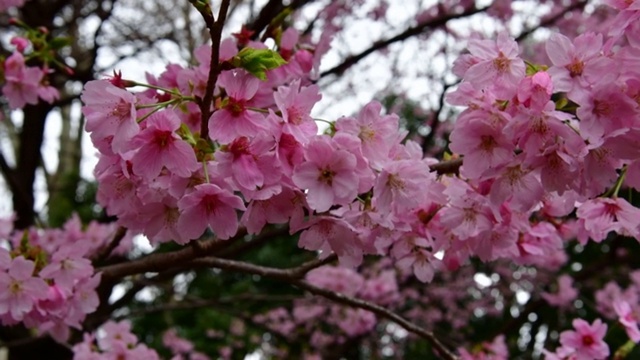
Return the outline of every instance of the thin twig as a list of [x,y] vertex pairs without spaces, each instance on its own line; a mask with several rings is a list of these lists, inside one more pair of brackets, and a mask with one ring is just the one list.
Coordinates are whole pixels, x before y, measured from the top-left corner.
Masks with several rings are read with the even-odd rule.
[[[219,61],[219,51],[222,31],[230,3],[230,0],[222,0],[217,20],[214,20],[211,12],[201,11],[201,7],[196,7],[203,17],[212,40],[212,44],[210,66],[205,94],[201,102],[199,103],[201,112],[201,127],[200,136],[205,140],[208,136],[208,126],[209,118],[212,114],[213,94],[215,85],[220,72]],[[206,8],[210,10],[210,6]]]
[[449,160],[430,165],[429,167],[432,172],[435,171],[438,175],[447,174],[457,174],[461,165],[463,164],[463,158],[457,158],[455,159]]
[[450,20],[466,17],[485,11],[487,7],[480,8],[472,7],[460,13],[454,14],[447,14],[406,29],[405,31],[385,40],[378,40],[367,49],[358,54],[350,56],[343,60],[343,62],[330,69],[325,71],[320,74],[321,78],[332,74],[339,75],[352,66],[366,57],[379,50],[383,49],[396,42],[403,41],[413,36],[420,34],[429,29],[433,29],[444,25]]
[[238,261],[209,257],[210,258],[197,259],[191,262],[200,266],[205,266],[271,278],[288,282],[295,286],[308,291],[313,294],[321,296],[338,303],[367,310],[396,323],[404,328],[408,331],[428,340],[431,344],[444,359],[451,360],[459,359],[454,353],[449,350],[437,339],[433,333],[407,320],[396,313],[376,304],[318,287],[307,282],[302,279],[306,273],[312,269],[326,264],[337,259],[334,253],[332,255],[323,260],[314,260],[303,264],[295,268],[281,269],[266,267]]
[[313,294],[321,296],[338,303],[362,309],[368,310],[382,317],[392,321],[403,327],[404,329],[425,339],[435,348],[441,357],[447,360],[455,360],[459,358],[451,351],[431,332],[409,321],[396,313],[376,304],[356,298],[350,297],[340,293],[318,287],[305,281],[300,280],[291,283],[293,285],[306,290]]
[[302,264],[298,267],[283,269],[262,266],[240,261],[225,259],[214,257],[208,257],[194,260],[190,263],[197,267],[210,267],[250,274],[286,281],[293,281],[301,279],[312,269],[328,264],[337,260],[337,257],[334,253],[323,259],[315,259]]
[[108,258],[111,254],[119,245],[121,241],[125,236],[128,230],[124,227],[120,226],[116,231],[112,239],[107,246],[102,249],[96,256],[94,262],[98,264],[101,263]]

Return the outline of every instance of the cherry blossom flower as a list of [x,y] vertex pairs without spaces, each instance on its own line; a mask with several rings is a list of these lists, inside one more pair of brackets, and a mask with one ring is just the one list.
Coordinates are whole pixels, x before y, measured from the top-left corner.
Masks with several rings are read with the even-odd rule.
[[87,245],[75,244],[73,246],[67,245],[61,248],[52,255],[50,263],[40,271],[39,276],[46,279],[53,279],[58,286],[67,291],[71,291],[74,285],[77,280],[90,277],[93,273],[93,267],[90,261],[84,257],[88,249]]
[[317,134],[317,125],[310,115],[311,108],[323,97],[319,93],[319,88],[315,85],[304,87],[300,87],[300,79],[293,82],[290,86],[281,86],[273,95],[276,104],[282,115],[282,119],[284,122],[282,131],[291,135],[299,142],[304,144]]
[[43,76],[42,70],[37,68],[25,66],[25,60],[21,53],[15,52],[4,61],[4,77],[6,82],[2,89],[3,94],[5,95],[12,109],[22,108],[27,104],[36,104],[38,101],[38,89]]
[[450,149],[455,152],[464,156],[464,161],[461,173],[466,177],[473,179],[481,178],[483,174],[495,175],[496,171],[511,162],[514,157],[514,152],[515,148],[511,140],[504,135],[504,130],[490,125],[483,121],[469,121],[465,126],[457,127],[452,133],[450,139],[451,140]]
[[551,76],[555,91],[568,92],[571,98],[575,93],[583,93],[591,84],[600,83],[607,83],[615,79],[616,73],[610,59],[600,56],[602,49],[602,35],[589,32],[575,38],[573,42],[565,36],[557,33],[553,33],[545,45],[547,54],[554,65],[546,71]]
[[602,323],[601,319],[596,319],[591,325],[582,319],[575,319],[572,323],[575,331],[571,330],[564,331],[560,335],[560,343],[566,347],[574,350],[578,359],[603,359],[610,355],[609,347],[603,340],[607,330],[607,325]]
[[81,110],[87,119],[86,126],[86,131],[91,132],[92,139],[99,140],[110,138],[112,139],[111,145],[113,152],[118,153],[128,150],[129,142],[139,131],[139,127],[136,121],[136,111],[135,107],[136,99],[134,95],[113,85],[109,81],[103,80],[97,80],[86,83],[81,99],[85,105]]
[[0,271],[0,315],[8,314],[15,320],[20,321],[26,313],[32,310],[33,306],[40,299],[48,298],[48,286],[41,278],[33,276],[35,265],[33,261],[27,260],[22,256],[18,256],[11,261],[8,271]]
[[321,215],[305,225],[307,229],[301,233],[299,240],[299,246],[309,250],[317,250],[321,251],[321,257],[325,258],[333,251],[338,257],[341,265],[348,267],[357,267],[362,261],[362,250],[359,245],[357,235],[352,226],[343,220]]
[[183,177],[189,177],[199,166],[194,151],[191,146],[181,139],[175,132],[180,126],[180,119],[171,111],[165,110],[153,114],[145,120],[147,126],[133,138],[131,145],[139,149],[131,159],[134,173],[148,180],[152,180],[159,175],[164,166],[173,174]]
[[218,78],[218,86],[224,88],[228,96],[226,105],[212,114],[208,124],[211,139],[216,140],[224,144],[231,142],[235,137],[242,136],[252,137],[257,134],[259,130],[263,130],[267,128],[264,116],[258,112],[247,109],[248,103],[256,94],[260,85],[259,79],[243,70],[234,70],[230,71],[223,71]]
[[235,209],[241,210],[245,210],[244,204],[241,198],[213,184],[202,184],[196,186],[193,191],[178,201],[178,205],[181,211],[177,226],[179,231],[185,238],[192,239],[196,239],[201,236],[209,225],[219,239],[227,239],[236,234],[238,227],[238,219]]
[[619,198],[595,198],[587,201],[578,207],[577,212],[578,222],[580,229],[578,238],[580,242],[584,244],[590,237],[593,241],[602,242],[611,230],[621,234],[636,237],[640,236],[640,210],[628,203],[625,199]]
[[525,65],[523,60],[519,58],[518,51],[518,44],[505,33],[500,33],[496,41],[490,40],[470,40],[468,45],[470,53],[476,58],[477,63],[469,67],[464,76],[466,80],[475,86],[480,87],[490,83],[498,98],[507,99],[513,96],[518,84],[525,75]]
[[396,139],[394,133],[398,127],[398,117],[395,115],[389,115],[381,116],[380,112],[382,108],[381,104],[377,102],[371,102],[362,109],[356,118],[348,117],[339,118],[335,125],[338,134],[344,132],[355,136],[360,141],[362,153],[374,169],[380,169],[383,163],[389,161],[389,153]]
[[327,211],[333,205],[345,205],[351,202],[357,194],[358,178],[354,171],[356,167],[356,157],[345,150],[337,150],[330,137],[319,137],[308,144],[304,152],[306,161],[296,166],[292,178],[294,183],[301,188],[308,189],[307,199],[310,207],[319,212]]
[[567,275],[562,275],[558,278],[558,282],[557,292],[555,293],[542,292],[541,295],[550,305],[561,307],[569,307],[576,298],[577,298],[578,292],[573,286],[573,280],[571,276]]
[[627,334],[632,341],[636,343],[640,343],[640,331],[638,327],[638,314],[635,313],[628,302],[623,300],[618,300],[613,301],[613,307],[618,317],[619,322],[623,325]]
[[428,166],[420,161],[412,160],[399,160],[386,163],[377,178],[373,189],[374,193],[373,202],[378,212],[389,212],[394,211],[398,213],[413,209],[422,204],[427,195],[424,186],[434,181],[433,173],[429,173]]

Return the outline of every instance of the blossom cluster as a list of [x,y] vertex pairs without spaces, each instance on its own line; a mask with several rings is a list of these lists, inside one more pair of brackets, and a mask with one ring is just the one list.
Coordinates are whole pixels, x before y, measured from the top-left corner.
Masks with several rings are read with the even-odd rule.
[[[352,308],[334,303],[311,298],[295,300],[293,309],[289,311],[284,308],[277,308],[253,317],[253,321],[284,337],[293,341],[297,336],[307,336],[310,340],[310,344],[315,351],[320,353],[330,346],[343,344],[349,340],[374,332],[379,320],[375,314],[366,310]],[[352,269],[345,267],[324,266],[313,270],[306,275],[306,279],[310,284],[348,296],[363,299],[384,306],[395,306],[399,298],[399,291],[395,272],[389,269],[381,272],[376,276],[366,278]],[[327,325],[339,331],[334,333],[329,333],[325,330]]]
[[74,356],[74,360],[91,360],[114,359],[135,359],[156,360],[160,359],[156,351],[139,342],[137,336],[131,332],[131,323],[128,321],[115,322],[109,321],[101,326],[99,330],[91,334],[85,333],[83,341],[76,344],[73,348]]
[[[2,87],[2,93],[6,98],[11,109],[18,109],[22,108],[27,104],[35,105],[41,100],[51,103],[59,98],[59,91],[48,83],[48,77],[49,71],[48,67],[26,66],[24,52],[28,44],[28,40],[21,37],[14,37],[11,42],[16,46],[16,50],[0,64],[2,67],[0,82],[5,84]],[[0,11],[2,11],[2,4],[0,4]]]
[[[74,217],[66,223],[62,229],[32,229],[21,232],[12,230],[12,219],[5,219],[0,222],[0,244],[11,244],[11,251],[0,246],[0,322],[4,325],[13,325],[21,322],[28,327],[37,329],[41,333],[48,333],[59,341],[66,341],[70,334],[70,328],[81,329],[86,315],[94,312],[99,304],[96,289],[100,283],[100,274],[96,274],[90,259],[106,246],[112,237],[115,229],[114,225],[104,225],[93,222],[84,231],[78,217]],[[123,240],[114,253],[121,254],[131,249],[131,237]]]
[[[463,161],[458,175],[450,177],[437,172],[438,160],[426,157],[418,144],[406,139],[397,116],[384,114],[380,102],[370,102],[356,115],[335,119],[321,135],[311,112],[322,96],[314,81],[328,41],[325,36],[317,45],[306,43],[294,28],[285,29],[272,48],[239,35],[221,42],[219,52],[206,45],[195,51],[196,66],[169,65],[158,77],[148,74],[146,85],[115,77],[86,83],[82,97],[86,128],[101,156],[94,172],[99,183],[97,200],[123,227],[146,235],[154,244],[172,241],[184,245],[207,234],[223,240],[235,237],[242,226],[250,234],[258,234],[269,224],[288,224],[290,234],[300,233],[298,246],[326,257],[333,251],[345,268],[322,267],[307,274],[307,282],[384,305],[391,305],[398,299],[396,273],[389,270],[367,280],[351,269],[362,264],[364,255],[387,256],[402,275],[411,274],[424,283],[433,281],[439,269],[456,269],[476,256],[482,263],[502,259],[558,270],[568,259],[563,250],[568,240],[603,242],[611,232],[640,239],[640,210],[618,194],[624,185],[640,191],[640,62],[636,3],[608,1],[620,14],[605,33],[588,32],[573,39],[554,33],[545,44],[546,64],[529,64],[521,58],[518,44],[504,33],[495,40],[473,39],[452,70],[463,80],[447,97],[449,104],[463,107],[451,133],[449,149]],[[4,325],[23,322],[64,340],[98,304],[95,290],[100,280],[89,259],[106,245],[103,226],[82,230],[74,220],[62,230],[30,230],[22,234],[0,230],[0,238],[10,240],[12,250],[0,249],[0,319]],[[326,314],[341,331],[337,337],[316,330],[311,341],[316,349],[360,336],[374,329],[377,317],[366,310],[300,301],[291,314],[282,308],[253,319],[284,335]],[[3,62],[3,92],[13,109],[42,100],[53,102],[58,93],[45,82],[48,70],[26,66],[24,52],[26,45],[18,38],[15,52]],[[102,333],[89,334],[74,350],[77,358],[121,357],[152,358],[156,355],[131,334],[129,323],[107,323]],[[573,329],[560,334],[561,347],[547,357],[605,358],[610,350],[603,340],[607,327],[600,319],[591,323],[576,318]],[[637,290],[629,290],[630,295],[613,297],[609,318],[618,319],[633,342],[639,342]],[[543,293],[544,300],[553,305],[567,308],[578,295],[569,277],[560,277],[557,293]],[[165,338],[177,358],[193,349],[171,332]],[[503,341],[498,337],[481,352],[505,353]],[[613,284],[597,295],[605,299],[616,291]],[[219,68],[210,68],[212,53],[219,54]],[[146,91],[131,92],[133,86],[144,86]],[[0,9],[18,3],[5,1]],[[506,16],[497,6],[498,16]]]

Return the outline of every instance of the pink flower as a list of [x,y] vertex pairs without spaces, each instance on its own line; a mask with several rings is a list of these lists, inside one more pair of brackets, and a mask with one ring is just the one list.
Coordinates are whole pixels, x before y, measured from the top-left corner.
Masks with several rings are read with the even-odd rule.
[[563,275],[558,278],[558,282],[557,293],[552,293],[544,292],[540,295],[551,305],[559,307],[569,307],[573,301],[577,298],[578,292],[573,286],[573,279],[568,275]]
[[300,218],[300,220],[304,217],[303,208],[303,201],[304,195],[287,187],[283,187],[281,192],[265,200],[252,200],[249,204],[241,219],[241,223],[246,226],[248,233],[253,234],[258,234],[267,223],[274,224],[280,224],[285,223],[292,217],[291,227],[295,222],[295,217]]
[[344,205],[349,203],[356,197],[358,188],[358,178],[355,173],[356,163],[356,156],[344,150],[337,150],[331,138],[324,135],[311,141],[304,150],[306,161],[296,166],[292,178],[294,183],[301,188],[308,189],[308,202],[310,207],[319,212],[327,211],[333,204]]
[[235,209],[241,210],[245,210],[244,204],[241,198],[213,184],[202,184],[196,186],[192,192],[179,200],[178,205],[181,211],[177,226],[179,231],[184,238],[193,239],[199,238],[209,225],[219,239],[227,239],[236,234],[238,227],[238,219]]
[[333,251],[338,257],[341,265],[348,267],[357,267],[362,261],[362,252],[357,235],[352,226],[343,220],[330,217],[317,217],[308,224],[308,229],[302,232],[300,236],[298,245],[302,248],[309,250],[320,250],[323,258],[328,256]]
[[429,186],[425,186],[435,181],[435,176],[429,172],[428,165],[421,161],[407,159],[391,162],[385,165],[377,178],[373,188],[374,192],[373,203],[377,210],[382,213],[394,211],[398,213],[414,209],[422,204],[427,195]]
[[4,76],[6,82],[2,89],[3,94],[5,95],[12,109],[22,108],[27,104],[36,104],[38,101],[38,89],[43,76],[43,73],[41,69],[25,66],[25,60],[21,53],[15,52],[4,61]]
[[17,51],[21,53],[25,53],[24,52],[31,42],[26,38],[19,36],[15,36],[11,39],[10,43],[15,46]]
[[225,106],[213,113],[208,124],[209,128],[209,135],[211,139],[216,140],[224,144],[231,142],[235,137],[242,136],[253,137],[261,130],[267,129],[265,117],[261,114],[247,109],[247,104],[256,94],[260,85],[259,79],[243,70],[222,71],[218,79],[218,85],[226,90],[228,97]]
[[0,315],[9,314],[15,320],[20,321],[26,313],[30,312],[37,301],[48,297],[48,286],[40,277],[33,277],[35,265],[34,261],[26,260],[21,255],[12,260],[8,271],[0,271]]
[[[265,180],[270,178],[269,174],[278,174],[276,162],[275,153],[271,150],[274,146],[274,141],[272,137],[265,135],[260,135],[250,139],[243,136],[235,138],[228,146],[223,147],[223,151],[216,152],[215,156],[219,163],[219,170],[225,174],[231,175],[234,182],[247,198],[245,190],[255,190],[269,184],[265,184]],[[275,183],[280,178],[273,179]]]
[[171,328],[163,333],[162,339],[163,345],[167,347],[171,350],[173,354],[184,353],[188,353],[193,351],[194,345],[189,341],[185,339],[178,336],[176,329]]
[[501,168],[510,162],[514,157],[514,151],[515,147],[509,138],[504,135],[503,128],[491,126],[488,122],[482,121],[468,121],[464,125],[456,126],[450,137],[451,142],[450,146],[451,150],[459,154],[464,155],[464,163],[461,171],[464,176],[473,179],[479,178],[484,174],[491,175],[495,174],[496,170]]
[[490,230],[494,225],[492,213],[490,208],[487,204],[487,199],[471,189],[466,183],[452,179],[451,183],[445,192],[449,197],[449,202],[450,206],[445,207],[438,212],[438,218],[443,225],[452,231],[450,232],[461,240],[476,236],[484,231]]
[[548,73],[543,71],[539,71],[533,75],[524,78],[519,85],[517,93],[517,100],[524,106],[536,110],[543,110],[550,100],[553,91],[553,86],[552,81]]
[[492,185],[489,197],[494,205],[499,205],[506,201],[510,201],[512,208],[517,211],[525,212],[529,210],[541,200],[544,193],[544,190],[536,173],[532,172],[531,170],[523,169],[521,165],[515,162],[514,165],[506,167],[501,174]]
[[373,168],[378,169],[386,162],[389,161],[389,153],[396,141],[396,135],[398,127],[398,117],[395,115],[389,115],[381,116],[380,113],[382,106],[379,102],[371,102],[362,109],[356,118],[349,117],[345,118],[340,118],[336,123],[337,134],[344,132],[355,136],[360,142],[363,156],[367,159]]
[[470,40],[468,47],[470,52],[476,59],[477,63],[471,66],[465,73],[465,79],[477,87],[483,87],[490,84],[495,92],[497,97],[503,99],[508,99],[513,96],[518,84],[525,75],[525,65],[523,60],[519,58],[518,51],[518,44],[505,33],[499,33],[497,41],[489,40]]
[[197,170],[199,167],[194,151],[191,146],[181,139],[175,132],[180,126],[180,119],[171,111],[166,110],[152,114],[146,121],[146,128],[136,135],[132,142],[132,146],[140,147],[131,160],[133,167],[133,172],[145,179],[152,180],[159,175],[164,166],[172,173],[181,177],[189,177],[193,171]]
[[617,72],[613,69],[611,60],[600,55],[602,48],[602,34],[586,33],[575,38],[573,42],[563,35],[554,33],[546,43],[546,52],[554,66],[550,67],[547,72],[552,78],[555,91],[568,92],[570,97],[578,93],[583,93],[591,84],[600,83],[607,83],[615,79]]
[[152,202],[144,205],[142,211],[145,215],[144,233],[149,239],[152,244],[171,240],[183,245],[190,239],[185,239],[178,230],[177,225],[180,214],[176,199],[170,196],[166,196],[160,202]]
[[84,278],[88,278],[92,276],[94,271],[90,261],[84,257],[87,250],[87,245],[75,245],[67,245],[62,247],[57,251],[53,255],[50,263],[41,270],[39,276],[46,279],[53,279],[58,286],[67,291],[71,291],[76,282]]
[[282,115],[284,121],[283,128],[283,132],[290,134],[298,141],[304,144],[317,134],[318,129],[317,125],[310,115],[311,108],[323,97],[319,93],[319,88],[315,85],[300,88],[300,80],[295,80],[289,87],[281,86],[273,95],[276,104]]
[[136,121],[135,96],[128,92],[113,85],[109,81],[103,80],[96,80],[87,83],[81,98],[85,105],[82,110],[87,119],[86,130],[92,133],[92,139],[102,140],[108,138],[113,138],[111,145],[112,149],[115,153],[119,153],[128,150],[129,142],[139,132],[139,127]]
[[577,214],[580,230],[578,238],[582,244],[586,243],[588,237],[597,242],[601,242],[611,230],[621,234],[636,237],[640,236],[640,210],[621,198],[595,198],[587,201],[578,207]]
[[100,328],[104,331],[104,335],[98,338],[98,344],[101,351],[113,351],[122,346],[125,348],[133,347],[138,341],[137,337],[131,333],[131,323],[125,320],[117,323],[110,320]]
[[610,354],[609,347],[603,340],[607,330],[607,325],[602,323],[601,319],[597,319],[590,325],[584,320],[580,319],[576,319],[572,322],[575,331],[569,330],[565,331],[560,334],[560,343],[565,347],[573,349],[578,359],[604,359]]
[[613,301],[613,307],[618,317],[619,322],[623,325],[627,334],[632,341],[636,343],[640,343],[640,331],[638,327],[638,322],[639,316],[633,310],[628,302],[623,300],[618,299]]
[[574,101],[580,105],[577,111],[577,114],[580,120],[580,132],[582,137],[589,140],[593,143],[603,136],[610,134],[620,129],[626,128],[637,127],[638,123],[638,105],[635,100],[626,95],[619,86],[601,81],[600,85],[591,90],[583,96],[575,96]]

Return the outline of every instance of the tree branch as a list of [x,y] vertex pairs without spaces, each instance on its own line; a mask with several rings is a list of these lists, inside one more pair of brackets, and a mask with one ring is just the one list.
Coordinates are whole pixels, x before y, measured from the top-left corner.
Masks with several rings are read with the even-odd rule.
[[574,3],[569,6],[556,14],[542,21],[536,26],[526,30],[521,33],[516,39],[517,42],[521,42],[523,40],[538,29],[542,27],[545,27],[553,24],[557,21],[563,18],[568,12],[582,8],[587,4],[588,0],[582,0]]
[[101,263],[109,257],[113,251],[117,248],[121,241],[125,236],[128,230],[120,225],[116,231],[111,242],[98,253],[95,258],[95,263]]
[[429,167],[432,172],[435,171],[438,175],[449,174],[457,174],[461,165],[463,164],[463,158],[457,158],[451,160],[443,161],[430,165]]
[[[103,281],[109,281],[119,279],[131,275],[149,272],[162,272],[172,268],[183,267],[194,259],[206,257],[211,255],[226,248],[234,242],[242,238],[247,234],[246,229],[242,228],[234,237],[228,240],[218,240],[216,239],[191,242],[192,246],[188,246],[176,251],[165,253],[154,253],[138,259],[116,264],[101,267],[96,269],[96,272],[102,272],[102,277]],[[264,237],[270,238],[276,236],[287,234],[288,228],[278,228],[271,231],[266,231],[255,237],[253,241],[260,241]]]
[[208,121],[212,113],[213,93],[218,76],[220,72],[219,61],[219,51],[222,31],[230,3],[230,0],[223,0],[220,7],[217,20],[214,20],[209,3],[205,6],[197,5],[195,0],[190,0],[203,17],[207,26],[212,42],[211,56],[210,63],[210,68],[204,98],[199,102],[201,113],[201,126],[200,137],[206,139],[208,136]]
[[323,259],[315,259],[302,264],[298,267],[283,269],[262,266],[240,261],[225,259],[214,257],[208,257],[194,260],[190,263],[198,267],[210,267],[239,272],[247,274],[258,275],[265,277],[286,281],[295,281],[301,279],[312,269],[334,262],[338,258],[334,253]]
[[477,8],[475,6],[457,14],[447,14],[429,21],[424,22],[416,26],[408,28],[403,32],[395,36],[388,39],[375,42],[372,46],[358,54],[350,56],[343,60],[343,62],[330,69],[325,71],[320,74],[320,78],[330,75],[339,75],[358,62],[371,54],[388,46],[396,42],[403,41],[411,37],[419,34],[427,30],[439,27],[444,25],[450,20],[466,17],[485,11],[487,7]]
[[211,267],[271,278],[288,282],[292,285],[308,291],[313,294],[321,296],[338,303],[367,310],[396,323],[404,328],[408,331],[417,335],[427,340],[437,351],[444,359],[452,360],[459,359],[456,355],[445,347],[435,336],[432,332],[428,331],[417,325],[412,323],[401,316],[379,305],[315,286],[303,280],[302,279],[306,273],[312,269],[326,264],[337,259],[337,255],[333,254],[322,260],[317,259],[303,264],[295,268],[283,269],[279,269],[261,266],[238,261],[209,257],[195,260],[191,263],[201,266]]

